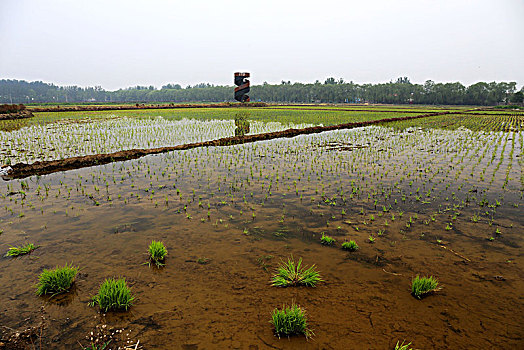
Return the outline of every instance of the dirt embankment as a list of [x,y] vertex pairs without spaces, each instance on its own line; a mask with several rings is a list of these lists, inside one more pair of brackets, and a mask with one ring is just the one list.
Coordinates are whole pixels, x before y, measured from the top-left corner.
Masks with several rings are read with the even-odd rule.
[[135,149],[122,151],[106,154],[102,154],[74,157],[60,160],[36,162],[31,164],[19,163],[12,166],[5,179],[24,178],[29,176],[46,174],[80,168],[139,158],[151,154],[163,153],[178,150],[185,150],[199,147],[222,146],[227,146],[286,137],[287,138],[327,131],[348,129],[390,122],[421,118],[440,115],[457,114],[460,112],[439,112],[422,115],[402,117],[352,123],[348,123],[335,125],[310,127],[302,129],[289,129],[281,131],[261,134],[229,137],[204,142],[192,143],[168,147],[145,149]]
[[36,112],[59,112],[82,111],[97,111],[120,110],[131,110],[154,109],[163,109],[186,108],[228,108],[251,107],[264,107],[268,104],[261,102],[256,102],[252,103],[225,103],[203,104],[155,104],[115,105],[107,105],[103,106],[93,105],[61,106],[60,105],[48,107],[37,107],[31,108],[31,111]]
[[28,110],[27,110],[25,105],[21,104],[18,105],[14,104],[4,104],[0,106],[0,121],[5,120],[10,120],[28,118],[33,117],[33,114]]

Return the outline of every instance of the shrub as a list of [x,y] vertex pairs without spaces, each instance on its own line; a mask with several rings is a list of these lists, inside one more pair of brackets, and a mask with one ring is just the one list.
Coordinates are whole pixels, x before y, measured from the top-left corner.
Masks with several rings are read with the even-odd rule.
[[323,233],[322,231],[322,235],[320,240],[323,245],[332,245],[335,241],[335,239],[329,236],[325,235],[324,231]]
[[118,279],[109,278],[105,280],[100,287],[98,294],[93,297],[90,306],[94,306],[98,304],[101,310],[105,311],[112,310],[120,310],[124,309],[127,310],[131,306],[135,298],[131,293],[131,289],[128,287],[124,278]]
[[356,242],[352,240],[341,243],[343,244],[342,245],[342,249],[350,251],[355,251],[359,249],[359,248]]
[[308,327],[306,314],[304,309],[293,303],[291,306],[283,306],[282,310],[275,308],[272,313],[272,318],[270,322],[275,327],[275,333],[280,339],[280,336],[289,336],[297,334],[303,334],[307,338],[311,337],[313,333]]
[[167,254],[167,250],[163,243],[159,241],[155,241],[153,240],[149,246],[149,253],[150,263],[148,264],[154,263],[158,267],[165,266],[164,261]]
[[68,291],[73,283],[76,276],[78,272],[79,268],[74,266],[70,266],[66,265],[62,267],[57,266],[55,269],[49,270],[44,269],[44,271],[40,274],[39,278],[39,282],[37,285],[37,290],[36,295],[43,295],[50,294],[53,296]]
[[412,295],[420,299],[425,295],[431,292],[438,291],[436,290],[441,289],[438,286],[439,282],[433,276],[425,277],[421,277],[420,278],[418,274],[416,277],[412,279]]
[[319,272],[315,268],[315,264],[308,268],[306,266],[302,266],[302,259],[300,258],[296,263],[292,257],[285,262],[282,261],[280,266],[278,267],[277,272],[272,279],[272,285],[282,287],[303,285],[305,286],[314,287],[317,283],[322,281]]
[[10,247],[6,254],[7,257],[16,257],[22,255],[28,254],[30,253],[38,247],[31,243],[27,244],[19,247],[10,246]]

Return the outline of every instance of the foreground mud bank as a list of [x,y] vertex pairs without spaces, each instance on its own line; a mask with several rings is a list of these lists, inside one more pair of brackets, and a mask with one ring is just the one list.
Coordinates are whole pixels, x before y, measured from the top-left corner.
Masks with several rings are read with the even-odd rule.
[[60,171],[76,169],[115,162],[129,160],[139,158],[151,154],[156,154],[179,150],[185,150],[199,147],[222,146],[227,146],[286,137],[288,138],[297,136],[336,130],[348,129],[390,122],[421,118],[440,115],[455,114],[459,112],[439,112],[415,116],[382,119],[378,120],[325,126],[319,126],[300,129],[288,129],[283,131],[251,135],[227,137],[209,141],[185,144],[169,147],[165,147],[146,149],[134,149],[105,154],[100,154],[83,156],[51,161],[38,161],[32,164],[18,163],[12,166],[7,175],[2,176],[6,180],[18,178],[23,178],[35,175],[42,175]]

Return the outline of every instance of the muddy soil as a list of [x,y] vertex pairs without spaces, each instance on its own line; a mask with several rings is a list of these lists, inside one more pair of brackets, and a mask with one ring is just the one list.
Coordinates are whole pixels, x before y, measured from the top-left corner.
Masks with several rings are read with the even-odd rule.
[[[366,129],[333,132],[342,135],[359,132],[355,140],[373,147],[348,147],[349,142],[332,143],[329,133],[226,147],[197,148],[65,172],[10,181],[0,184],[2,210],[0,214],[1,251],[28,241],[41,246],[30,255],[15,259],[0,258],[0,325],[19,331],[39,326],[44,311],[47,323],[41,337],[32,337],[36,345],[41,340],[44,348],[65,349],[78,348],[77,340],[87,345],[86,336],[101,326],[124,330],[118,345],[139,340],[145,349],[392,349],[397,341],[408,340],[416,349],[518,349],[523,347],[523,269],[522,248],[524,227],[520,179],[521,170],[516,164],[510,169],[510,146],[503,150],[501,164],[489,164],[489,153],[477,163],[478,156],[461,158],[461,150],[443,148],[440,140],[422,132],[365,134]],[[129,312],[100,313],[87,304],[105,277],[125,276],[138,298]],[[316,264],[325,281],[314,288],[274,288],[268,283],[279,261],[290,256],[302,257],[306,265]],[[309,340],[299,336],[281,340],[275,337],[269,321],[271,310],[294,301],[306,309],[315,336]],[[36,297],[34,285],[41,270],[70,262],[82,267],[72,292],[56,298]],[[410,295],[410,280],[417,274],[434,274],[444,287],[439,292],[419,300]],[[153,240],[163,240],[169,252],[165,268],[158,269],[145,266],[147,246]],[[351,253],[339,249],[345,239],[355,239],[361,249]],[[490,184],[468,174],[483,169],[495,175]],[[318,240],[323,231],[338,240],[333,247],[322,246]],[[422,203],[414,197],[417,187],[433,193]],[[477,205],[483,197],[490,203],[501,202],[496,208]],[[495,136],[478,141],[492,150]],[[375,244],[367,243],[368,235],[376,235]],[[504,190],[505,169],[511,179]],[[464,133],[452,133],[448,140],[453,141]],[[481,217],[478,223],[470,219],[475,213]],[[451,220],[453,229],[444,229]],[[416,218],[408,229],[409,218]]]
[[0,114],[0,121],[7,120],[12,120],[21,119],[30,118],[34,116],[31,111],[27,110],[25,110],[14,113]]

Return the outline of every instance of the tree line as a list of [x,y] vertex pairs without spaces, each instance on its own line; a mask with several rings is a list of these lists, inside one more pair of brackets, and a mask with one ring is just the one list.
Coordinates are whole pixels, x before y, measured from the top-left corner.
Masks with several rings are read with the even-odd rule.
[[[366,103],[452,105],[475,105],[522,104],[524,99],[524,87],[517,91],[515,82],[479,82],[466,87],[460,83],[439,83],[429,80],[422,84],[411,83],[408,77],[402,77],[388,83],[368,84],[359,84],[329,77],[323,83],[318,80],[314,83],[294,83],[283,81],[279,84],[269,84],[265,82],[261,85],[253,85],[249,94],[252,101],[291,103]],[[233,86],[224,86],[205,83],[183,87],[179,84],[168,84],[158,88],[151,86],[135,86],[114,91],[108,91],[99,86],[92,87],[60,86],[39,81],[29,82],[22,80],[5,80],[0,80],[0,103],[52,103],[56,104],[73,103],[119,103],[126,102],[141,103],[164,102],[216,102],[233,101]]]

